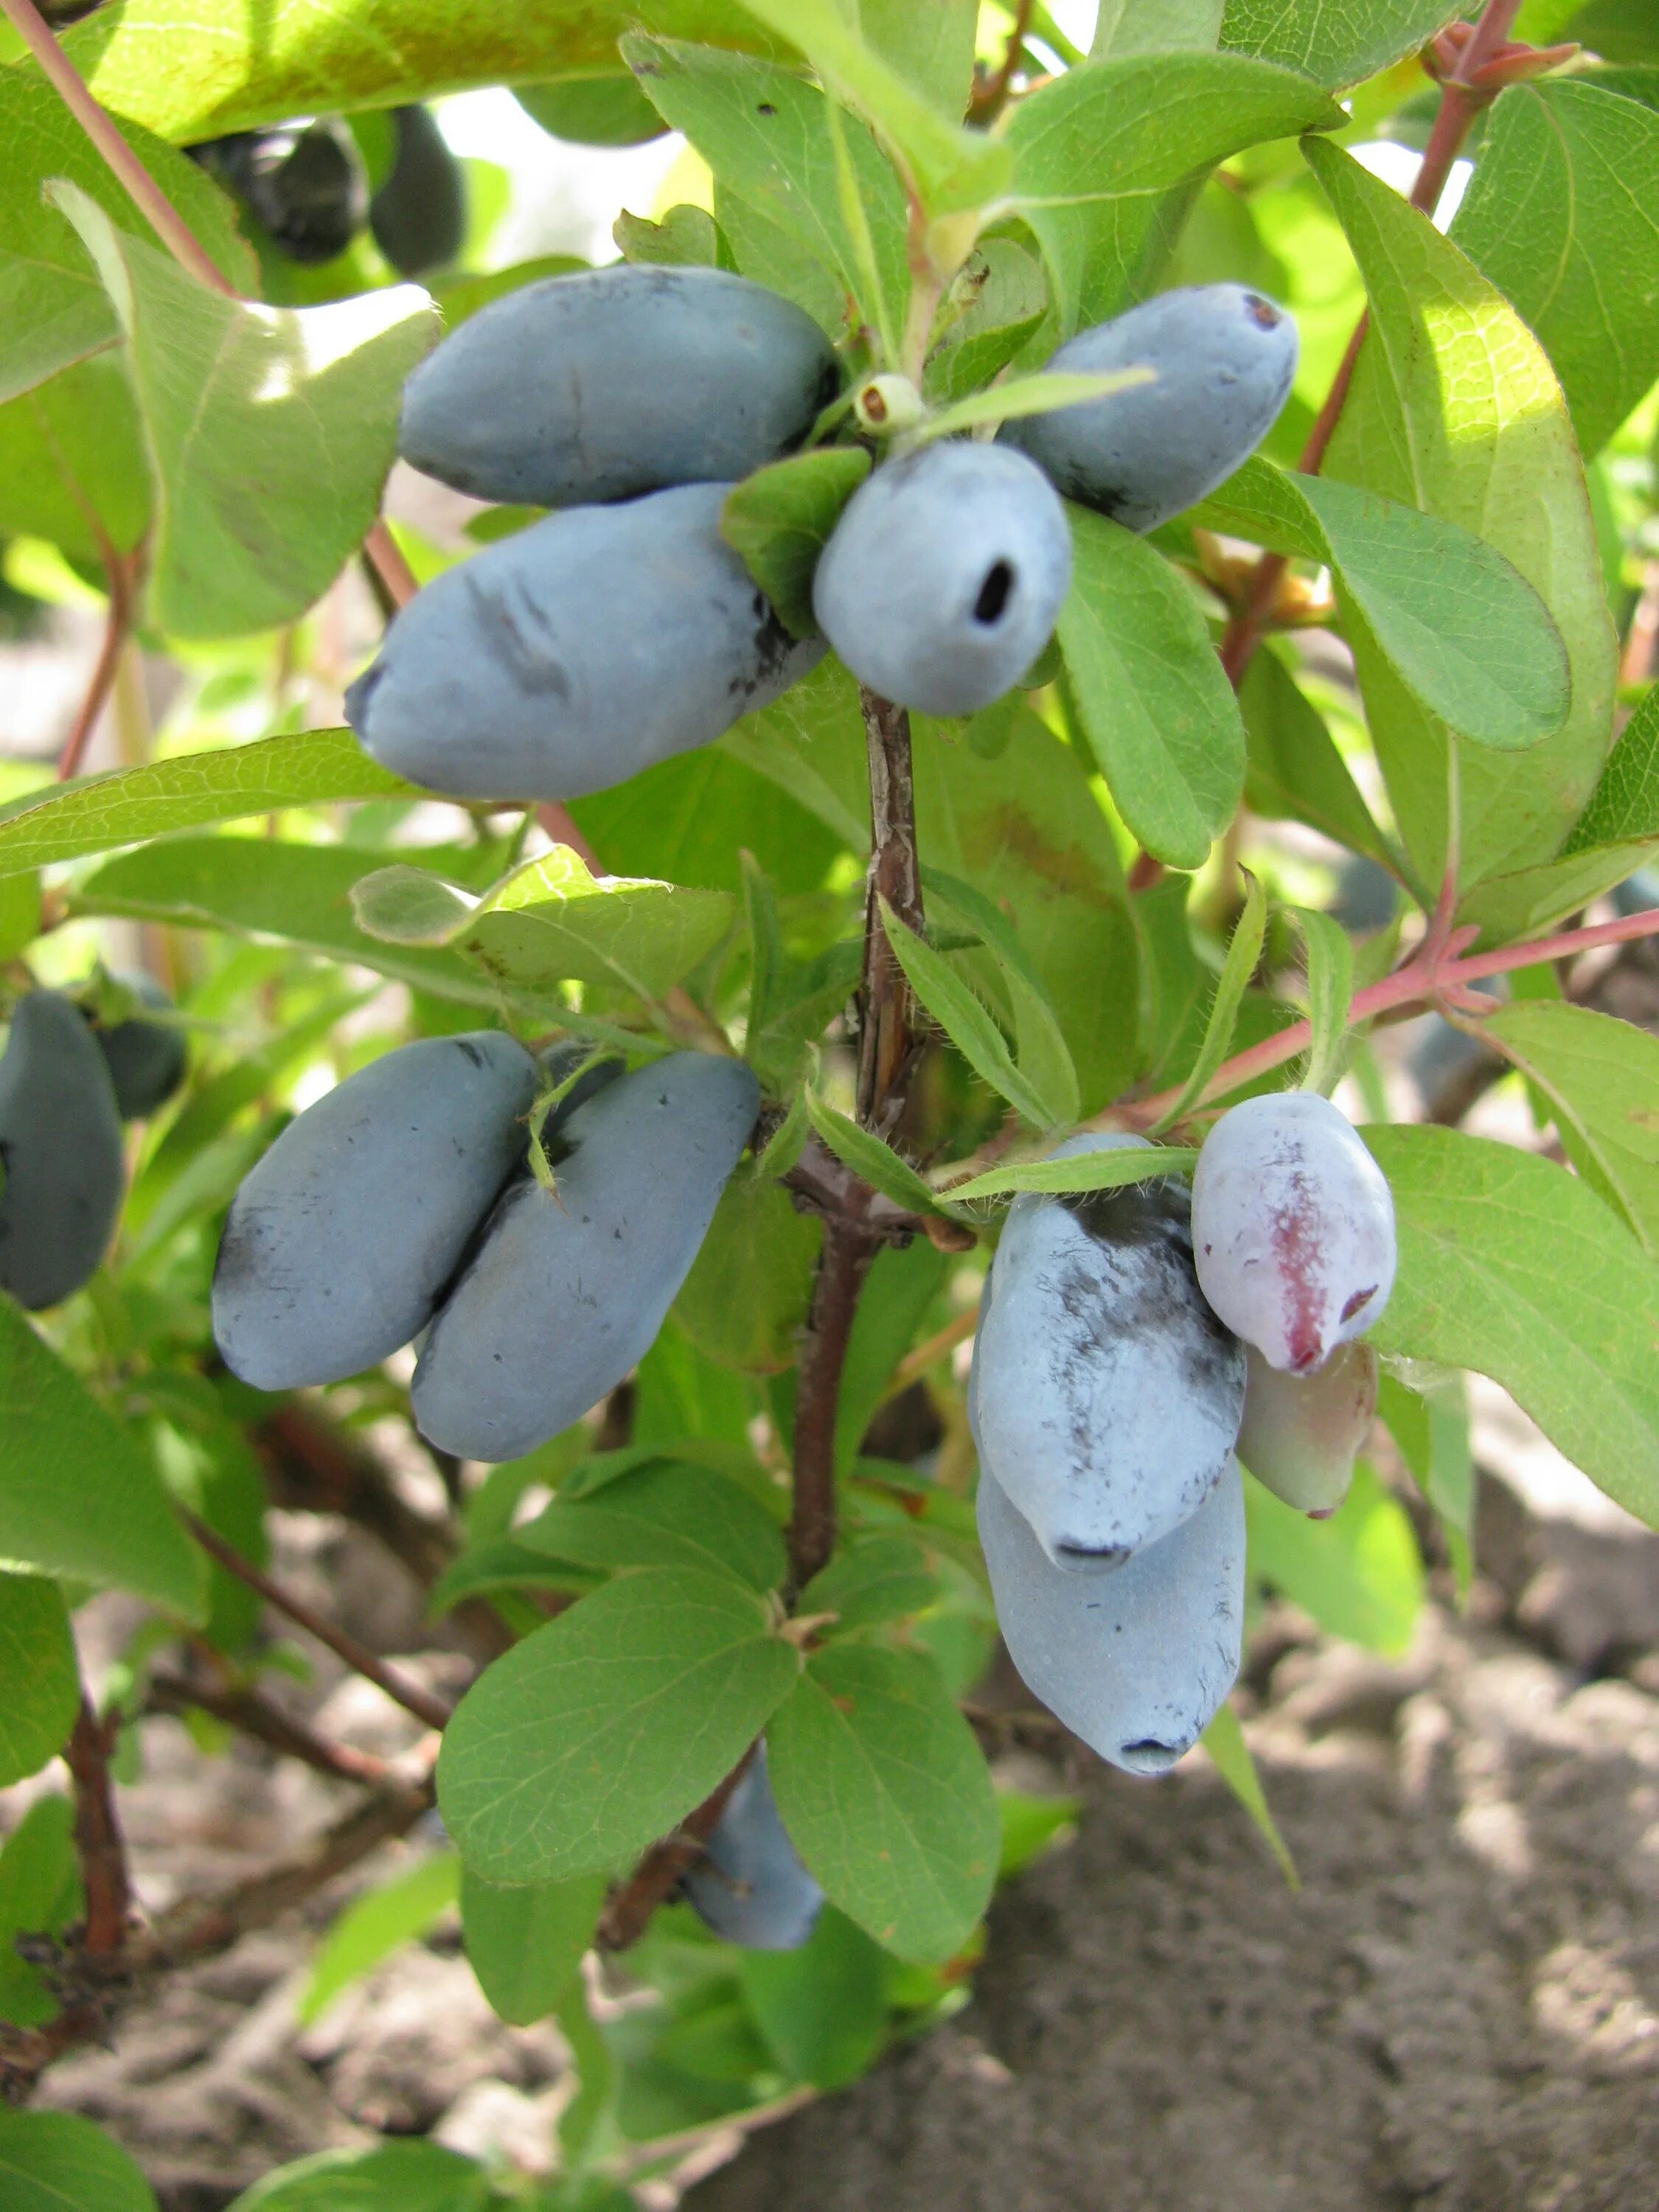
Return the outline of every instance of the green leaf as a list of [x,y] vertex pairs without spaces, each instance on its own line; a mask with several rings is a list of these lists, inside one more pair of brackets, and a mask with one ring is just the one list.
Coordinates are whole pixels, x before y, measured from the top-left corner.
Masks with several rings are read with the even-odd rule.
[[1237,1715],[1231,1703],[1224,1703],[1200,1739],[1218,1770],[1267,1844],[1292,1892],[1302,1887],[1294,1861],[1275,1822]]
[[1133,54],[1214,50],[1218,40],[1225,0],[1102,0],[1091,49],[1091,59],[1121,58]]
[[1005,914],[976,888],[934,867],[922,866],[923,888],[932,909],[954,917],[980,935],[994,962],[1012,1010],[1019,1068],[1037,1094],[1054,1102],[1060,1121],[1075,1121],[1082,1111],[1075,1067],[1050,994]]
[[156,2212],[156,2198],[137,2164],[112,2139],[89,2120],[71,2113],[0,2109],[0,2197],[9,2212]]
[[1659,688],[1658,684],[1648,691],[1613,749],[1593,794],[1562,850],[1564,857],[1591,852],[1596,848],[1648,842],[1659,838]]
[[[41,197],[44,179],[65,179],[95,202],[112,225],[149,243],[155,236],[149,226],[57,94],[32,67],[0,68],[0,206],[6,210],[0,258],[0,400],[9,400],[68,365],[118,342],[120,331],[112,306],[64,215]],[[240,289],[256,287],[255,259],[237,229],[231,203],[201,169],[121,112],[115,126],[220,268]]]
[[1559,1001],[1540,1000],[1512,1003],[1480,1022],[1479,1033],[1525,1073],[1550,1102],[1567,1156],[1579,1172],[1621,1214],[1650,1256],[1659,1257],[1659,1038],[1632,1023]]
[[403,946],[453,947],[501,985],[548,993],[559,980],[607,984],[653,1000],[690,971],[727,933],[735,915],[735,901],[729,894],[643,879],[592,876],[572,848],[560,846],[515,870],[479,898],[422,870],[398,866],[370,876],[352,892],[352,903],[359,925],[369,936]]
[[239,836],[171,839],[143,847],[106,863],[70,893],[68,904],[76,915],[109,915],[283,939],[336,960],[369,968],[445,999],[494,1010],[504,1004],[562,1021],[567,1011],[558,996],[498,981],[453,951],[386,944],[354,925],[350,896],[361,880],[378,869],[380,857],[372,851]]
[[1157,380],[1154,370],[1139,367],[1114,372],[1094,374],[1040,374],[1008,380],[991,388],[963,396],[924,422],[914,435],[918,444],[948,436],[959,435],[975,428],[1103,399]]
[[978,1074],[1023,1115],[1039,1128],[1054,1127],[1066,1118],[1057,1102],[1041,1094],[1016,1064],[1001,1032],[974,991],[920,935],[908,928],[884,898],[879,902],[884,928],[896,958],[918,1000]]
[[204,1578],[200,1557],[178,1525],[156,1473],[134,1429],[104,1409],[9,1301],[0,1301],[0,1431],[7,1439],[0,1462],[0,1561],[7,1569],[46,1574],[127,1591],[192,1622],[204,1618]]
[[834,1633],[849,1632],[921,1611],[938,1598],[939,1585],[924,1545],[908,1534],[880,1533],[854,1540],[805,1586],[797,1607],[800,1614],[835,1613]]
[[656,765],[611,789],[574,802],[569,811],[610,872],[667,881],[678,886],[737,891],[742,884],[742,854],[749,853],[784,895],[817,891],[822,887],[841,848],[827,828],[779,787],[716,744],[697,748]]
[[1299,908],[1291,909],[1304,935],[1308,954],[1308,1000],[1312,1035],[1300,1088],[1328,1096],[1343,1072],[1349,1010],[1353,993],[1353,946],[1346,931],[1331,917],[1316,909]]
[[1267,924],[1267,895],[1259,877],[1243,870],[1246,882],[1246,902],[1235,928],[1218,982],[1200,1048],[1176,1100],[1155,1126],[1154,1133],[1177,1122],[1200,1096],[1229,1054],[1245,992],[1260,963]]
[[1457,1581],[1460,1600],[1466,1603],[1472,1582],[1477,1490],[1465,1389],[1461,1373],[1437,1377],[1431,1395],[1419,1395],[1385,1370],[1379,1377],[1378,1411],[1419,1490],[1439,1518]]
[[1257,455],[1196,510],[1195,519],[1211,527],[1332,567],[1346,598],[1359,611],[1375,643],[1418,702],[1470,741],[1501,749],[1523,749],[1560,727],[1568,710],[1570,689],[1565,649],[1543,600],[1498,551],[1456,524],[1328,478],[1287,471]]
[[743,558],[752,577],[793,635],[802,639],[818,634],[811,592],[817,560],[847,502],[870,471],[871,456],[860,447],[836,447],[802,453],[755,471],[729,493],[721,513],[721,534]]
[[[181,143],[305,115],[422,100],[438,91],[541,82],[570,70],[615,66],[617,39],[646,12],[636,0],[589,0],[579,9],[527,9],[521,0],[475,0],[462,19],[410,9],[407,0],[369,0],[324,19],[291,16],[285,9],[250,19],[245,0],[157,0],[141,15],[77,25],[63,41],[104,105]],[[757,44],[754,26],[726,0],[649,0],[648,18],[653,27],[684,37],[738,46]]]
[[1659,1269],[1592,1188],[1549,1161],[1512,1147],[1441,1128],[1372,1126],[1362,1132],[1394,1190],[1401,1265],[1389,1308],[1370,1334],[1379,1351],[1482,1372],[1505,1388],[1563,1453],[1613,1498],[1650,1525],[1659,1526],[1659,1363],[1653,1358],[1653,1315],[1659,1310]]
[[1340,127],[1345,118],[1326,94],[1304,76],[1237,55],[1194,52],[1091,62],[1056,77],[1018,103],[1006,131],[1013,155],[1014,203],[1037,238],[1048,265],[1063,336],[1103,310],[1096,296],[1105,270],[1115,276],[1119,259],[1118,215],[1139,213],[1150,197],[1188,184],[1228,156],[1261,141]]
[[37,1577],[0,1571],[0,1788],[36,1774],[65,1742],[75,1723],[80,1703],[80,1677],[67,1608],[56,1582]]
[[310,1981],[297,2002],[297,2017],[303,2026],[319,2019],[340,1994],[404,1946],[425,1934],[459,1902],[460,1862],[453,1851],[432,1854],[354,1901],[333,1923],[314,1960]]
[[524,1640],[488,1669],[463,1699],[446,1732],[438,1778],[443,1819],[469,1864],[489,1880],[522,1884],[613,1868],[666,1832],[730,1771],[798,1677],[798,1656],[770,1633],[767,1606],[727,1576],[679,1566],[647,1569],[612,1582]]
[[801,1856],[831,1901],[884,1947],[905,1959],[947,1960],[964,1944],[988,1902],[999,1858],[1000,1829],[994,1790],[979,1747],[931,1662],[917,1654],[842,1644],[816,1654],[793,1694],[775,1714],[767,1732],[769,1772],[781,1814]]
[[61,2008],[40,1969],[24,1961],[16,1950],[16,1937],[27,1934],[58,1938],[84,1913],[84,1899],[73,1838],[75,1810],[68,1797],[54,1795],[37,1798],[20,1820],[0,1850],[0,2021],[21,2027],[40,2026],[54,2017]]
[[496,1597],[521,1589],[542,1588],[580,1595],[599,1585],[603,1576],[532,1549],[512,1538],[496,1537],[472,1543],[450,1564],[432,1588],[427,1601],[427,1618],[436,1621],[469,1597]]
[[964,112],[972,88],[979,0],[929,0],[926,6],[917,6],[915,0],[860,0],[858,13],[863,36],[870,46],[937,108],[954,118]]
[[[642,88],[667,122],[687,136],[731,192],[835,276],[843,293],[860,300],[864,289],[858,252],[842,212],[825,96],[790,70],[742,56],[634,33],[621,40],[622,52]],[[902,324],[908,281],[904,253],[905,209],[902,188],[866,130],[850,124],[844,134],[880,264],[882,300],[866,303],[872,325]],[[746,268],[740,232],[720,202],[715,214]]]
[[826,84],[861,109],[914,180],[924,207],[932,215],[981,208],[1000,198],[1007,189],[1011,165],[1006,146],[982,132],[968,131],[915,90],[850,24],[836,0],[742,0],[746,11],[800,49]]
[[131,554],[149,527],[152,506],[138,416],[121,356],[112,350],[75,363],[0,407],[0,531],[45,538],[83,568],[96,573],[105,563],[106,546]]
[[632,263],[662,266],[722,266],[730,264],[729,252],[722,261],[722,234],[712,215],[703,208],[681,204],[669,210],[659,224],[623,210],[612,226],[613,236],[625,259]]
[[1259,650],[1253,658],[1239,696],[1249,747],[1244,798],[1252,811],[1270,819],[1298,819],[1356,852],[1368,854],[1392,871],[1397,866],[1322,718],[1305,696],[1279,653],[1270,646]]
[[219,750],[179,755],[49,788],[0,813],[0,874],[17,873],[176,831],[290,808],[414,793],[414,789],[379,766],[345,728],[329,728],[272,738]]
[[1047,283],[1039,260],[1012,240],[990,236],[981,240],[963,276],[977,287],[972,302],[944,334],[927,361],[924,386],[929,400],[943,407],[984,387],[1012,360],[1040,325],[1048,303]]
[[1320,1523],[1283,1503],[1247,1474],[1245,1485],[1249,1572],[1271,1584],[1328,1632],[1390,1656],[1400,1656],[1409,1646],[1424,1597],[1424,1570],[1411,1521],[1366,1463],[1359,1462],[1346,1500],[1330,1520]]
[[1278,62],[1336,90],[1357,84],[1421,49],[1436,33],[1464,11],[1454,0],[1368,0],[1360,7],[1346,0],[1227,0],[1221,35],[1223,46]]
[[866,2071],[887,2040],[888,1961],[879,1945],[833,1905],[823,1906],[808,1943],[792,1952],[738,1951],[736,1967],[748,2009],[778,2065],[792,2079],[825,2092],[848,2086]]
[[988,1199],[1028,1191],[1063,1194],[1115,1188],[1153,1179],[1167,1173],[1190,1173],[1198,1158],[1198,1147],[1158,1146],[1149,1151],[1138,1146],[1073,1155],[1065,1158],[1024,1161],[993,1170],[952,1187],[948,1195],[957,1203]]
[[1450,234],[1486,277],[1503,292],[1541,342],[1560,380],[1585,459],[1599,452],[1659,374],[1659,114],[1611,91],[1565,78],[1511,88],[1503,94],[1488,118],[1474,173]]
[[460,1901],[467,1957],[483,1993],[497,2014],[510,2024],[526,2027],[548,2017],[560,2002],[592,1942],[607,1890],[604,1875],[592,1874],[520,1887],[503,1887],[486,1881],[469,1869],[462,1879]]
[[808,1311],[823,1232],[821,1220],[799,1212],[778,1183],[753,1166],[740,1166],[726,1184],[696,1261],[673,1304],[674,1315],[704,1357],[742,1373],[777,1373],[794,1364]]
[[515,1529],[515,1540],[523,1547],[598,1568],[692,1567],[706,1576],[728,1577],[761,1594],[781,1584],[787,1565],[776,1522],[736,1482],[712,1469],[663,1459],[622,1474],[588,1496],[556,1498],[538,1517]]
[[802,1094],[806,1113],[816,1133],[840,1160],[896,1204],[925,1216],[944,1214],[948,1209],[921,1176],[883,1139],[866,1131],[808,1089]]
[[267,2175],[234,2201],[228,2212],[487,2212],[495,2200],[486,2172],[471,2160],[431,2142],[386,2141],[368,2149],[326,2150],[288,2165]]
[[128,340],[128,359],[150,460],[155,519],[147,604],[157,625],[179,636],[210,637],[252,631],[295,619],[321,595],[374,522],[395,450],[398,398],[404,380],[439,335],[438,320],[424,292],[402,285],[317,307],[288,311],[225,298],[192,280],[158,248],[120,230],[77,186],[52,187],[94,260]]
[[1078,1797],[1034,1795],[1003,1787],[996,1792],[1002,1834],[998,1873],[999,1883],[1011,1878],[1046,1852],[1060,1837],[1074,1834],[1083,1801]]
[[550,135],[566,142],[591,146],[623,147],[647,143],[662,134],[665,125],[627,70],[615,66],[575,72],[541,84],[518,87],[519,103]]
[[907,1248],[888,1247],[879,1253],[865,1280],[843,1366],[836,1423],[835,1462],[838,1479],[853,1470],[866,1429],[886,1396],[894,1371],[933,1310],[947,1270],[946,1256],[925,1239],[917,1238]]
[[1197,868],[1237,809],[1243,785],[1246,750],[1242,718],[1195,599],[1153,546],[1104,518],[1070,504],[1074,555],[1073,580],[1057,630],[1079,720],[1122,818],[1148,851],[1174,867]]
[[1431,222],[1346,155],[1322,141],[1309,141],[1308,157],[1344,226],[1367,285],[1372,319],[1325,474],[1462,526],[1499,551],[1543,599],[1569,651],[1572,704],[1563,728],[1516,758],[1460,744],[1408,694],[1352,602],[1350,627],[1370,723],[1407,848],[1421,882],[1436,885],[1445,871],[1450,750],[1455,746],[1461,794],[1461,881],[1469,886],[1553,854],[1590,794],[1609,746],[1616,650],[1583,471],[1559,388],[1542,349],[1515,312]]

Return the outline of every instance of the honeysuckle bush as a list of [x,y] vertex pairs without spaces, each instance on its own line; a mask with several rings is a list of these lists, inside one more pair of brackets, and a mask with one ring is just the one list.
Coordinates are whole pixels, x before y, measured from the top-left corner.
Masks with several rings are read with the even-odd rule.
[[[1337,1516],[1316,1526],[1249,1485],[1249,1584],[1384,1652],[1407,1643],[1424,1587],[1420,1525],[1465,1583],[1479,1547],[1462,1374],[1492,1376],[1610,1497],[1659,1526],[1659,1044],[1574,998],[1577,954],[1652,927],[1597,906],[1659,847],[1659,704],[1651,679],[1654,385],[1659,358],[1659,36],[1632,9],[1495,0],[1472,29],[1439,0],[1107,0],[1089,53],[1038,7],[945,0],[489,0],[104,5],[52,38],[21,0],[0,42],[0,501],[10,606],[97,597],[107,635],[60,779],[13,763],[0,828],[0,923],[7,1003],[43,981],[120,1013],[106,925],[136,921],[190,1046],[184,1091],[133,1132],[119,1233],[85,1290],[37,1316],[0,1301],[0,1783],[43,1777],[0,1854],[0,2071],[13,2102],[171,1966],[208,1954],[400,1836],[412,1846],[325,1938],[307,2008],[455,1911],[483,1990],[506,2021],[558,2020],[579,2076],[550,2185],[410,2142],[304,2161],[257,2185],[242,2206],[614,2207],[695,2130],[805,2088],[832,2089],[963,2000],[991,1894],[1076,1808],[994,1787],[987,1755],[1041,1716],[996,1720],[973,1700],[994,1647],[958,1360],[1008,1197],[1085,1179],[1038,1161],[1079,1126],[1151,1132],[1184,1172],[1218,1108],[1273,1087],[1347,1088],[1397,1211],[1399,1282],[1376,1330],[1392,1489],[1367,1458]],[[733,268],[804,307],[839,349],[849,400],[727,501],[725,532],[792,628],[808,629],[816,555],[882,441],[995,422],[1065,338],[1172,284],[1241,279],[1291,309],[1303,340],[1295,395],[1261,451],[1199,507],[1145,538],[1073,507],[1072,592],[1027,684],[965,724],[896,714],[833,659],[717,742],[562,809],[434,808],[295,702],[303,678],[338,685],[322,603],[362,556],[391,600],[455,556],[378,519],[404,381],[446,327],[563,261],[485,271],[481,210],[459,267],[402,285],[362,243],[299,280],[183,146],[304,114],[345,116],[373,167],[388,107],[500,83],[563,136],[606,143],[683,131],[712,174],[711,204],[620,215],[626,258]],[[519,1462],[438,1473],[449,1510],[410,1504],[387,1461],[418,1450],[404,1364],[286,1398],[239,1384],[215,1354],[208,1291],[229,1199],[300,1103],[398,1043],[490,1025],[648,1060],[681,1048],[739,1053],[765,1096],[752,1147],[653,1349],[602,1410]],[[481,1670],[432,1820],[440,1701],[335,1635],[431,1732],[396,1769],[276,1725],[270,1679],[299,1665],[281,1587],[257,1589],[272,1500],[358,1517],[416,1574]],[[130,1893],[118,1806],[158,1711],[184,1713],[206,1758],[239,1726],[337,1777],[353,1802],[271,1879],[143,1915]],[[673,1892],[760,1734],[787,1825],[829,1903],[805,1948],[768,1954],[718,1942]],[[1433,1006],[1480,1036],[1527,1087],[1538,1140],[1522,1146],[1393,1118],[1372,1042],[1380,1022]],[[8,2203],[139,2212],[155,2198],[132,2160],[87,2121],[0,2111]],[[1445,233],[1351,150],[1378,141],[1474,170]],[[107,1589],[149,1609],[113,1674],[82,1683],[71,1615]],[[1224,1708],[1206,1743],[1280,1851],[1235,1717]],[[80,775],[80,747],[113,685],[126,767]],[[135,647],[176,665],[176,701],[152,731],[133,678]],[[1362,863],[1393,915],[1355,929],[1331,911]],[[653,2001],[594,2009],[594,1947]],[[495,508],[470,526],[487,543],[534,518]]]

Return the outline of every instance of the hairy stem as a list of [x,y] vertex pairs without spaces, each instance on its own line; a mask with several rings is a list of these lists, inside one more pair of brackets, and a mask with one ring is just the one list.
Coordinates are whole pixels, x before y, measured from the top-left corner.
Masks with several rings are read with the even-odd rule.
[[185,1510],[181,1516],[195,1540],[219,1565],[337,1655],[349,1668],[378,1686],[388,1697],[429,1728],[441,1731],[449,1718],[449,1707],[383,1662],[346,1631],[316,1611],[245,1559],[199,1517]]
[[83,1691],[80,1709],[64,1756],[73,1781],[75,1844],[84,1887],[86,1910],[82,1948],[88,1954],[102,1955],[118,1952],[125,1942],[131,1905],[131,1881],[108,1765],[119,1725],[118,1718],[100,1720]]

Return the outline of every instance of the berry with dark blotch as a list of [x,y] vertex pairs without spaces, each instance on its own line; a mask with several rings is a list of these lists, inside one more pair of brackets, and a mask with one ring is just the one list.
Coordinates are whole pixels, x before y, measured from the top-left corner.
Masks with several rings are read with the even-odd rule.
[[291,260],[302,264],[325,263],[344,251],[367,220],[369,199],[362,158],[348,129],[331,118],[323,118],[254,131],[235,133],[189,148],[191,155],[242,200],[276,246]]
[[622,1078],[592,1097],[561,1126],[556,1191],[526,1177],[504,1192],[470,1261],[447,1296],[421,1352],[411,1394],[416,1425],[430,1443],[465,1457],[496,1462],[525,1454],[572,1424],[622,1381],[650,1346],[700,1248],[720,1196],[746,1144],[760,1105],[753,1074],[737,1060],[682,1052]]
[[812,602],[819,624],[846,665],[870,690],[905,707],[936,715],[966,715],[989,705],[1020,682],[1048,642],[1070,582],[1072,541],[1063,507],[1040,470],[1007,447],[945,440],[878,468],[850,500],[818,562]]
[[1253,1346],[1248,1349],[1249,1372],[1243,1418],[1238,1441],[1238,1457],[1253,1475],[1283,1502],[1316,1518],[1326,1518],[1340,1506],[1351,1484],[1355,1460],[1369,1432],[1377,1399],[1378,1363],[1372,1347],[1364,1342],[1344,1345],[1320,1371],[1303,1377],[1275,1370]]
[[[124,1120],[144,1118],[160,1109],[182,1085],[187,1067],[187,1048],[184,1034],[175,1027],[132,1016],[93,1031],[113,1082],[118,1110]],[[171,1012],[173,1002],[159,983],[143,972],[123,972],[114,978],[139,1000],[156,1012]]]
[[[1178,1180],[1165,1179],[1067,1197],[1024,1194],[1011,1208],[981,1300],[968,1406],[982,1466],[995,1476],[1056,1567],[1085,1575],[1114,1568],[1190,1517],[1230,1462],[1242,1413],[1245,1383],[1244,1351],[1204,1301],[1194,1269],[1186,1188]],[[1056,1158],[1145,1143],[1145,1139],[1085,1133],[1058,1147]]]
[[1152,368],[1158,380],[1096,401],[1006,422],[999,436],[1038,461],[1062,493],[1138,532],[1148,532],[1208,495],[1247,459],[1271,428],[1290,394],[1298,358],[1294,319],[1273,302],[1239,284],[1225,283],[1170,291],[1075,337],[1060,348],[1045,366],[1049,374],[1100,374],[1142,366]]
[[738,479],[797,445],[840,386],[840,366],[823,330],[793,302],[741,276],[710,268],[618,265],[533,283],[495,301],[465,322],[414,372],[405,389],[398,450],[415,466],[479,499],[557,507],[627,498],[669,486]]
[[57,992],[35,988],[17,1002],[0,1069],[0,1287],[30,1310],[53,1306],[82,1286],[95,1271],[110,1243],[120,1210],[125,1181],[121,1121],[108,1066],[82,1012],[70,999]]
[[614,507],[588,507],[551,516],[445,571],[396,617],[377,659],[347,691],[347,715],[367,750],[393,772],[428,788],[471,799],[563,799],[608,788],[678,753],[710,742],[745,714],[773,702],[822,657],[822,641],[794,641],[719,531],[726,485],[697,483]]
[[476,1231],[527,1148],[526,1119],[539,1085],[537,1061],[515,1039],[497,1031],[416,1041],[381,1056],[327,1093],[289,1125],[241,1184],[231,1207],[219,1251],[211,1299],[215,1337],[231,1370],[256,1387],[271,1391],[343,1380],[376,1364],[410,1342],[427,1323]]
[[369,204],[368,219],[374,239],[389,264],[408,278],[451,264],[459,253],[465,237],[467,214],[465,177],[428,109],[412,105],[392,111],[395,147],[392,166]]
[[1340,1110],[1316,1094],[1285,1091],[1251,1098],[1222,1115],[1205,1141],[1193,1181],[1192,1224],[1198,1276],[1206,1297],[1227,1325],[1280,1370],[1304,1376],[1322,1367],[1340,1345],[1359,1336],[1382,1316],[1393,1286],[1397,1257],[1394,1207],[1387,1181]]
[[1245,1528],[1241,1477],[1231,1461],[1189,1519],[1109,1576],[1082,1578],[1058,1571],[998,1480],[981,1467],[978,1494],[978,1525],[1004,1642],[1022,1680],[1060,1722],[1109,1763],[1135,1775],[1164,1773],[1195,1742],[1220,1706],[1239,1670],[1244,1606]]
[[706,1844],[704,1854],[686,1873],[682,1885],[688,1900],[711,1930],[726,1941],[752,1949],[782,1951],[799,1949],[810,1940],[823,1903],[823,1892],[802,1863],[776,1809],[762,1744],[732,1792]]

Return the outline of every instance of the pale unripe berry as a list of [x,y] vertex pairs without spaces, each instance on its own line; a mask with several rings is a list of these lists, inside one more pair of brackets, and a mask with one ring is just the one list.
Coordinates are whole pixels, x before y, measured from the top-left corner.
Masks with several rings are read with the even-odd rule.
[[1355,1458],[1365,1442],[1376,1405],[1379,1364],[1370,1346],[1362,1342],[1346,1345],[1316,1373],[1303,1377],[1273,1369],[1254,1346],[1248,1349],[1248,1378],[1243,1419],[1238,1438],[1238,1456],[1253,1475],[1283,1502],[1316,1518],[1325,1518],[1340,1505],[1350,1486]]
[[1340,1345],[1361,1335],[1382,1316],[1392,1288],[1397,1260],[1394,1207],[1386,1180],[1346,1117],[1327,1100],[1312,1093],[1291,1091],[1250,1098],[1220,1118],[1204,1145],[1194,1177],[1192,1222],[1197,1276],[1207,1300],[1225,1323],[1277,1369],[1304,1376],[1322,1367]]

